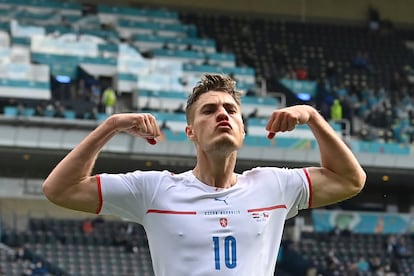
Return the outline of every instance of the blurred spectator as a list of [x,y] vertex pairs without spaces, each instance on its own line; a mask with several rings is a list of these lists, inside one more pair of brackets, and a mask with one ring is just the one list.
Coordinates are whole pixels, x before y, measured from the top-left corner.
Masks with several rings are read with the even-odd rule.
[[35,107],[35,111],[33,115],[36,116],[43,117],[45,115],[43,107],[41,104],[37,104]]
[[285,69],[284,78],[289,79],[296,79],[297,77],[297,75],[295,70],[292,64],[288,64]]
[[89,219],[85,219],[82,223],[82,232],[85,234],[89,234],[93,232],[94,228],[94,227],[91,220]]
[[103,225],[104,225],[105,221],[103,217],[102,216],[98,216],[93,219],[92,220],[92,225],[95,229],[95,227],[99,227]]
[[89,112],[85,113],[84,118],[85,116],[85,119],[93,120],[97,120],[98,119],[98,115],[99,111],[98,110],[98,106],[97,108],[96,106],[92,108]]
[[406,258],[411,256],[411,252],[407,246],[406,243],[405,236],[402,235],[398,237],[395,244],[394,243],[394,248],[395,256],[399,258]]
[[397,259],[398,258],[392,257],[388,260],[388,264],[386,267],[385,275],[390,276],[395,276],[399,275],[400,271],[400,266]]
[[55,106],[52,101],[49,101],[46,105],[45,110],[44,108],[44,112],[45,116],[50,117],[54,117],[56,110],[55,111]]
[[300,252],[297,247],[297,243],[293,242],[289,240],[283,240],[281,246],[281,250],[276,267],[275,276],[287,275],[286,274],[282,274],[278,272],[279,269],[285,273],[289,273],[289,275],[305,275],[303,276],[317,275],[318,270],[313,263],[309,260],[304,258]]
[[101,102],[101,90],[99,85],[97,84],[93,84],[91,87],[91,92],[90,101],[96,105],[97,107]]
[[16,105],[17,111],[17,115],[20,116],[24,115],[26,106],[25,104],[19,101],[17,101],[15,107]]
[[127,224],[126,227],[123,223],[122,225],[119,225],[119,227],[117,231],[116,230],[116,234],[114,237],[113,244],[116,246],[121,246],[125,247],[126,250],[130,252],[134,250],[133,249],[131,245],[131,238],[132,234],[131,230],[127,229],[129,228]]
[[105,110],[105,112],[107,115],[111,115],[115,113],[115,108],[117,101],[117,96],[115,91],[112,86],[109,86],[104,90],[102,98],[102,102],[104,106]]
[[76,89],[76,97],[72,99],[80,99],[85,100],[89,94],[88,91],[85,80],[82,78],[81,77],[78,81]]
[[342,229],[341,234],[342,237],[350,237],[352,234],[352,230],[348,227],[344,227],[346,228]]
[[335,95],[332,90],[331,90],[327,81],[325,78],[320,78],[317,83],[316,88],[315,103],[320,112],[325,119],[329,119],[330,115],[330,107],[335,99]]
[[329,235],[332,237],[339,237],[341,233],[341,229],[336,225],[329,231]]
[[55,104],[55,108],[54,117],[57,118],[64,118],[65,116],[65,108],[60,102],[56,102]]
[[364,256],[360,256],[358,260],[356,265],[359,272],[365,274],[363,273],[368,273],[370,269],[368,261],[366,260]]
[[357,107],[358,103],[358,99],[357,99],[353,97],[355,95],[347,95],[341,98],[341,100],[343,118],[349,122],[349,130],[351,135],[354,135],[354,118],[355,110]]
[[333,101],[333,103],[330,108],[330,116],[331,120],[336,121],[342,120],[343,118],[343,113],[342,106],[338,98]]
[[407,81],[412,85],[414,84],[414,69],[410,66],[412,65],[405,65],[404,68],[404,72],[406,76]]
[[368,18],[369,24],[368,26],[371,31],[378,31],[380,27],[380,16],[379,11],[375,8],[371,6],[368,10]]
[[31,261],[32,257],[33,257],[31,253],[23,246],[20,246],[15,249],[14,257],[14,261],[24,260],[28,260]]
[[331,248],[327,255],[325,259],[327,266],[328,271],[329,271],[335,274],[341,272],[339,271],[343,270],[342,263],[338,257],[336,255],[335,249]]
[[366,52],[358,51],[355,55],[352,60],[352,64],[353,68],[358,69],[366,70],[369,72],[373,72],[373,65],[370,63],[368,53]]
[[330,60],[327,65],[327,67],[325,71],[326,78],[328,81],[330,85],[330,87],[335,87],[333,86],[337,85],[337,69],[336,65],[334,61]]
[[299,65],[301,66],[296,67],[296,79],[301,80],[307,80],[308,78],[308,72],[305,66],[303,65]]
[[375,132],[376,131],[371,128],[366,126],[363,126],[359,131],[358,137],[363,141],[373,141],[377,139],[378,138]]
[[383,274],[383,268],[384,270],[381,260],[382,259],[378,256],[371,256],[369,260],[369,264],[370,270],[374,275],[379,275]]
[[37,262],[33,264],[31,269],[32,273],[31,275],[34,276],[41,276],[48,275],[48,271],[43,262],[41,261],[37,261]]

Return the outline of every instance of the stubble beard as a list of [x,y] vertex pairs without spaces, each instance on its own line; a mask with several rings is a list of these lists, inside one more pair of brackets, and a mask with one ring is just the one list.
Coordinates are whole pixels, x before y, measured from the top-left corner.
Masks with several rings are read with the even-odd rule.
[[238,150],[239,146],[238,147],[234,140],[227,137],[221,137],[215,141],[213,145],[211,145],[211,150],[217,154],[220,155],[224,156],[228,155],[233,152],[237,150]]

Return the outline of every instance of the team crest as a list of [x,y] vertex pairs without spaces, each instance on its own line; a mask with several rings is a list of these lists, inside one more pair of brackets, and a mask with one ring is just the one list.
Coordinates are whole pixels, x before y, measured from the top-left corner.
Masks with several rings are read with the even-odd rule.
[[220,221],[220,225],[224,228],[227,227],[228,223],[228,219],[226,218],[220,218],[219,223]]

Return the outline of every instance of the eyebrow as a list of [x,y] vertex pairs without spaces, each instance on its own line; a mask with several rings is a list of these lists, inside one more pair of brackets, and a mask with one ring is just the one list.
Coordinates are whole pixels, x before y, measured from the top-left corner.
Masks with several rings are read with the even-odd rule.
[[[220,104],[214,103],[207,103],[205,104],[201,106],[200,105],[200,110],[202,110],[206,108],[210,108],[214,107],[214,108]],[[222,104],[225,108],[234,108],[238,109],[238,105],[235,104],[230,102],[226,102]]]

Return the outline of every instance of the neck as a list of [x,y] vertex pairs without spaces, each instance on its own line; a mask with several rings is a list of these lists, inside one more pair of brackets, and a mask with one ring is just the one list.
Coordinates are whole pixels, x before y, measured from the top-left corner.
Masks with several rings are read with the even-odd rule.
[[193,173],[199,180],[208,185],[219,188],[229,188],[235,185],[237,181],[237,176],[234,170],[236,162],[236,153],[224,159],[218,160],[211,160],[207,158],[198,158],[196,167],[193,169]]

